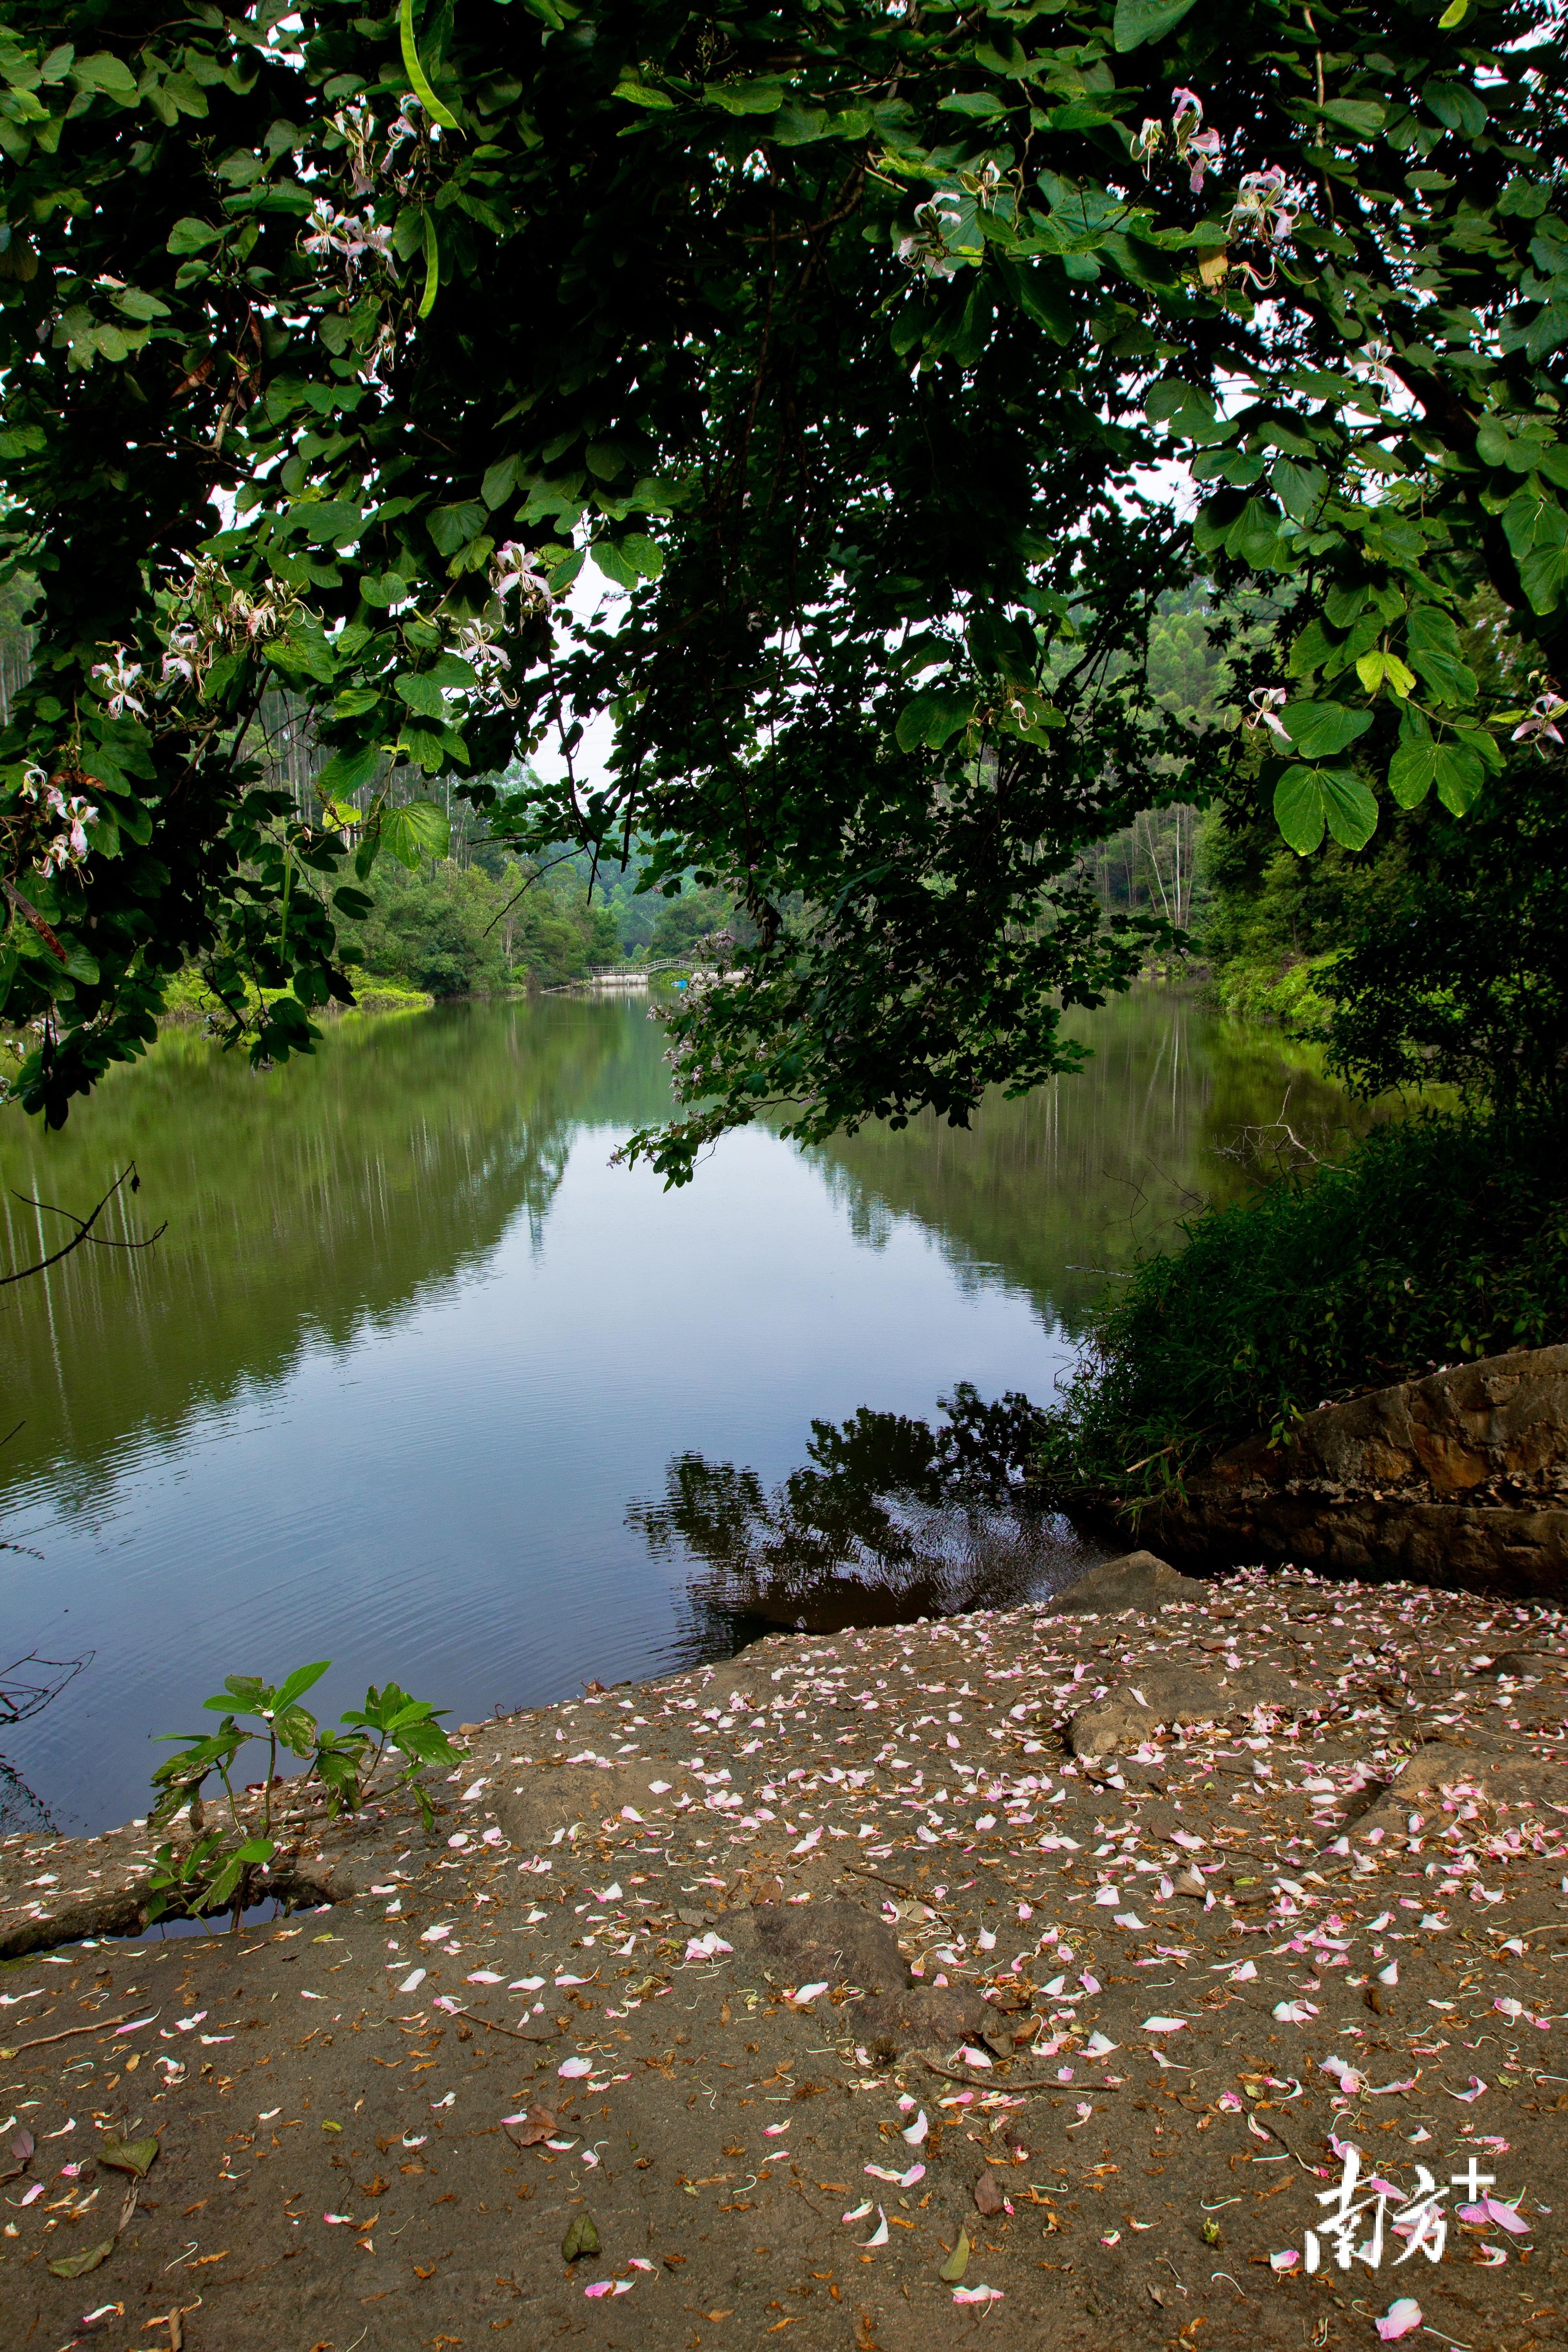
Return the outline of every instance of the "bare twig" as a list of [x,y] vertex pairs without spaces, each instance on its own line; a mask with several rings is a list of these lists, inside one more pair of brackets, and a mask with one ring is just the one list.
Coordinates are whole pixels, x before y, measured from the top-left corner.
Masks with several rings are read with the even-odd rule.
[[[0,2057],[9,2059],[35,2047],[44,2046],[75,2036],[109,2031],[129,2021],[130,2011],[121,2017],[97,2021],[92,2023],[64,2030],[50,2036],[39,2037],[0,2052]],[[156,2010],[144,2021],[150,2024],[160,2011]]]
[[140,1188],[134,1160],[120,1175],[85,1219],[74,1212],[18,1193],[13,1196],[37,1211],[62,1215],[79,1226],[76,1234],[59,1248],[35,1264],[0,1276],[0,1286],[8,1286],[47,1270],[90,1239],[94,1246],[136,1252],[150,1247],[167,1229],[166,1219],[153,1233],[141,1240],[115,1241],[93,1234],[92,1228],[106,1207],[129,1179],[132,1192]]

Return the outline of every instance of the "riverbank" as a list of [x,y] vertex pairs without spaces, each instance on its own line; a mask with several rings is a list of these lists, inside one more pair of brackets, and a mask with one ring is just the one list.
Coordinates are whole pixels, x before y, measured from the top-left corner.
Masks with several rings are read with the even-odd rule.
[[[311,1020],[340,1018],[351,1013],[368,1015],[429,1010],[437,1001],[429,992],[415,989],[399,981],[365,974],[357,982],[354,1004],[345,1006],[333,1002],[312,1009]],[[165,1011],[159,1016],[162,1023],[176,1025],[199,1025],[220,1015],[223,1008],[194,971],[179,973],[169,985]],[[282,989],[253,992],[252,1003],[263,995],[271,1000],[289,992]]]
[[[688,2352],[782,2336],[803,2347],[911,2352],[954,2321],[1038,2347],[1375,2344],[1372,2315],[1413,2294],[1436,2340],[1504,2352],[1563,2341],[1560,2121],[1565,1626],[1554,1610],[1250,1572],[1204,1586],[1133,1561],[1047,1605],[827,1639],[774,1638],[722,1664],[468,1727],[432,1835],[401,1807],[345,1830],[297,1821],[298,1872],[337,1904],[236,1937],[41,1948],[142,1868],[141,1826],[97,1841],[10,1840],[0,1855],[0,1940],[38,1947],[3,1969],[12,2158],[0,2284],[7,2342],[169,2344],[169,2314],[190,2347],[474,2346],[510,2330]],[[1397,2210],[1428,2171],[1451,2218],[1436,2265],[1385,2230],[1379,2269],[1304,2262],[1352,2145]],[[133,2200],[120,2144],[158,2143]],[[1497,2205],[1448,2188],[1473,2165]]]

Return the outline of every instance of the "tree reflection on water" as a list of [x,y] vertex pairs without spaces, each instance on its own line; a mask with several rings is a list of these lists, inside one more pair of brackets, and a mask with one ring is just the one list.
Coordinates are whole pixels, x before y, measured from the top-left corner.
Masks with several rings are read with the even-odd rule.
[[769,1491],[754,1470],[689,1452],[671,1458],[662,1497],[634,1503],[626,1517],[658,1559],[683,1550],[694,1565],[688,1600],[690,1621],[680,1649],[707,1657],[781,1625],[816,1633],[1019,1603],[1059,1589],[1105,1555],[1060,1515],[1039,1505],[1026,1476],[1042,1415],[1027,1397],[1013,1392],[987,1404],[968,1383],[959,1383],[937,1423],[863,1407],[841,1424],[814,1420],[807,1463]]

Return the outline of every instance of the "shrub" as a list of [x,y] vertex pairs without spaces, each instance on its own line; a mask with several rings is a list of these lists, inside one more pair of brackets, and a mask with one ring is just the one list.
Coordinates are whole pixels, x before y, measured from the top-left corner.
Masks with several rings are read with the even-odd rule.
[[1279,1179],[1248,1202],[1205,1210],[1185,1226],[1184,1251],[1146,1258],[1093,1323],[1082,1365],[1047,1426],[1041,1460],[1047,1482],[1063,1493],[1150,1494],[1194,1462],[1261,1432],[1280,1442],[1304,1411],[1454,1361],[1568,1339],[1568,1108],[1557,1106],[1506,1114],[1424,1112],[1373,1129],[1340,1164]]

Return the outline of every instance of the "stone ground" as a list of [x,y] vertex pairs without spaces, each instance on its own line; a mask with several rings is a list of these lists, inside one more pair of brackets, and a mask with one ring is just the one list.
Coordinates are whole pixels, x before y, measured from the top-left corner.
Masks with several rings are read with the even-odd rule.
[[[923,2352],[939,2330],[1042,2351],[1367,2346],[1397,2297],[1420,2305],[1411,2340],[1500,2352],[1568,2345],[1564,1876],[1568,1644],[1560,1615],[1426,1591],[1247,1573],[1199,1587],[1145,1563],[1086,1580],[1076,1604],[759,1645],[732,1663],[469,1728],[432,1835],[411,1807],[303,1842],[301,1858],[342,1899],[239,1934],[58,1944],[124,1904],[145,1852],[141,1826],[102,1841],[12,1840],[0,1854],[0,2343],[258,2352],[442,2352],[500,2339],[699,2352],[779,2340],[795,2352]],[[1351,2147],[1362,2152],[1353,2246],[1383,2252],[1338,2267],[1331,2230],[1310,2277],[1308,2229],[1328,2229]],[[1394,2230],[1424,2166],[1445,2195],[1441,2260]],[[157,2142],[132,2205],[120,2146]],[[563,2247],[586,2217],[595,2236],[572,2261]]]

